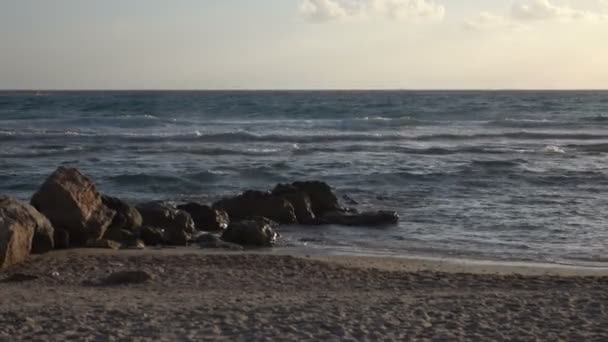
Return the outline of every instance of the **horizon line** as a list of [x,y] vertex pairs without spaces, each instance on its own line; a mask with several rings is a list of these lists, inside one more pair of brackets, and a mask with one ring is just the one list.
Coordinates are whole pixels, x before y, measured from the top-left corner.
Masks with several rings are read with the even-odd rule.
[[540,92],[563,91],[608,91],[608,88],[191,88],[173,89],[151,88],[83,88],[79,89],[71,88],[17,88],[13,89],[7,88],[0,88],[0,92],[329,92],[333,91],[340,92],[350,92],[363,91],[374,92],[393,91],[416,92],[484,92],[529,92],[536,91]]

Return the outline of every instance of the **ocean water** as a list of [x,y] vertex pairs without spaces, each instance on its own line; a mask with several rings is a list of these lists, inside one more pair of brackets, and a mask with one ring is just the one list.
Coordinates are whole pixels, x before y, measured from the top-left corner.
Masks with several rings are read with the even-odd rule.
[[28,199],[58,165],[72,165],[91,175],[103,192],[131,200],[198,200],[207,202],[248,189],[270,189],[275,183],[316,179],[330,183],[347,202],[356,202],[359,208],[377,208],[397,210],[402,219],[399,225],[388,227],[282,227],[285,245],[386,254],[424,255],[608,266],[608,92],[408,92],[404,91],[350,92],[0,92],[0,193]]

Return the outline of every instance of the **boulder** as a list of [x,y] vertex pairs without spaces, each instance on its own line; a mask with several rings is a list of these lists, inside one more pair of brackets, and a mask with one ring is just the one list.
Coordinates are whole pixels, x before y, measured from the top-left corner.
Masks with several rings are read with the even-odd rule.
[[213,208],[223,210],[227,212],[231,219],[245,219],[260,216],[266,217],[280,223],[287,224],[297,223],[297,219],[295,214],[293,205],[285,199],[273,195],[269,192],[253,191],[247,191],[240,195],[232,198],[220,200],[213,205]]
[[220,232],[226,229],[230,223],[228,213],[223,210],[214,209],[209,206],[196,203],[188,203],[183,205],[180,205],[176,208],[188,212],[191,216],[197,229],[201,231]]
[[26,260],[30,254],[35,227],[29,219],[29,215],[22,205],[9,205],[0,207],[0,269],[20,263]]
[[55,229],[54,232],[54,241],[55,245],[54,248],[57,249],[67,249],[70,247],[70,243],[69,234],[66,230],[60,229]]
[[13,208],[9,210],[14,210],[14,213],[18,215],[17,219],[21,222],[31,225],[34,229],[34,236],[33,236],[31,253],[37,254],[46,253],[54,248],[54,231],[53,227],[47,218],[39,212],[32,206],[26,203],[7,197],[0,197],[0,208]]
[[144,238],[144,234],[151,233],[150,227],[156,227],[155,236],[159,228],[163,233],[163,239],[166,244],[173,245],[186,245],[191,238],[192,234],[196,231],[194,222],[191,216],[185,211],[176,209],[168,204],[160,202],[151,202],[143,204],[137,206],[137,209],[140,213],[143,219],[143,225],[148,227],[145,233],[142,231],[142,238],[146,244],[151,244]]
[[312,205],[310,197],[308,194],[292,185],[278,184],[272,191],[273,195],[284,199],[288,201],[292,204],[298,223],[303,224],[316,224],[316,217],[312,209]]
[[140,231],[140,236],[141,240],[146,244],[144,245],[152,246],[156,246],[166,244],[165,237],[165,233],[163,229],[155,227],[147,226],[143,226]]
[[87,241],[86,247],[89,248],[110,249],[117,250],[121,248],[122,246],[120,242],[109,240],[104,239],[98,240],[90,239],[92,240]]
[[237,244],[223,241],[219,236],[211,234],[206,233],[199,236],[194,242],[198,244],[202,248],[216,249],[237,250],[243,250],[243,247]]
[[234,222],[223,232],[221,239],[227,242],[238,244],[243,246],[247,246],[270,247],[274,245],[279,235],[275,232],[270,224],[266,221],[254,218],[254,219],[245,220]]
[[375,226],[396,224],[399,220],[399,215],[393,211],[384,211],[379,211],[361,212],[363,213],[341,211],[337,212],[328,212],[320,218],[321,223],[326,224],[331,224],[351,226]]
[[115,211],[116,213],[108,229],[109,230],[128,230],[134,232],[138,230],[142,225],[142,217],[138,210],[133,206],[117,198],[104,195],[102,195],[102,201],[105,206]]
[[115,216],[115,212],[104,205],[100,195],[91,179],[87,177],[74,168],[59,167],[44,183],[40,189],[34,195],[31,201],[32,205],[48,218],[55,228],[60,227],[68,231],[71,244],[81,245],[92,239],[100,239],[103,235]]
[[292,186],[307,194],[310,198],[312,210],[316,216],[322,216],[324,213],[334,211],[342,211],[343,209],[340,205],[336,196],[329,185],[323,182],[317,181],[310,181],[306,182],[296,182],[292,183]]

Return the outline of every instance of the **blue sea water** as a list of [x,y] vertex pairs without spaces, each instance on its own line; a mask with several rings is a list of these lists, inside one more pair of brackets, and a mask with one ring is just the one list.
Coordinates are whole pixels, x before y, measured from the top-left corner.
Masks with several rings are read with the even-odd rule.
[[395,227],[283,227],[282,232],[287,245],[393,254],[447,256],[608,266],[608,92],[409,92],[405,91],[231,92],[207,92],[0,92],[0,193],[28,199],[58,165],[74,165],[93,178],[103,192],[134,201],[165,199],[210,201],[248,189],[270,189],[275,183],[314,179],[326,181],[361,207],[398,210],[403,220]]

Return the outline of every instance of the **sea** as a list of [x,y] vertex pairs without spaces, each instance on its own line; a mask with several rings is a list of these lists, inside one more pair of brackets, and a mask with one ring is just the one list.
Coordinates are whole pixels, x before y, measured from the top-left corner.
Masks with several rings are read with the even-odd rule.
[[247,189],[270,190],[275,184],[304,180],[322,180],[333,186],[345,204],[359,208],[396,210],[402,218],[398,225],[382,227],[290,226],[280,227],[283,246],[379,255],[402,255],[506,261],[538,262],[582,266],[608,266],[608,92],[594,91],[97,91],[70,92],[0,91],[0,193],[27,200],[58,166],[75,166],[92,178],[102,192],[135,202],[154,200],[213,202],[221,197],[235,195]]

